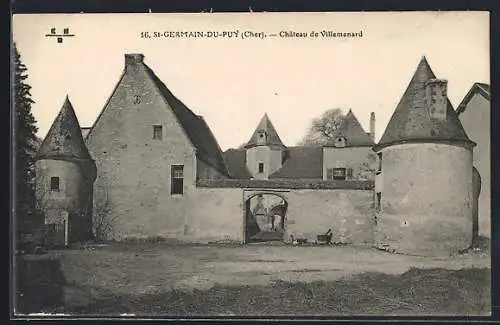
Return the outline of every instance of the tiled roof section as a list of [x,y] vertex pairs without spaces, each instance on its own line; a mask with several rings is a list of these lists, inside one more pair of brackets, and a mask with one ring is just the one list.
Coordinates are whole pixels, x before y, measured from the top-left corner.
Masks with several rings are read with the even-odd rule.
[[404,141],[434,141],[471,142],[468,138],[449,100],[447,102],[447,118],[444,120],[432,119],[428,113],[425,104],[425,83],[430,79],[436,78],[429,65],[425,57],[422,58],[408,86],[394,112],[381,139],[375,148],[376,150],[386,146]]
[[224,155],[225,161],[229,171],[231,178],[240,179],[250,179],[251,175],[247,168],[246,163],[246,149],[230,149],[226,151],[225,150]]
[[166,86],[146,64],[144,64],[146,70],[158,88],[161,93],[172,109],[196,150],[198,158],[211,165],[224,174],[227,175],[227,170],[222,153],[222,151],[213,134],[203,118],[195,114],[178,99],[176,98]]
[[460,115],[466,108],[469,102],[475,94],[479,93],[480,94],[490,102],[491,98],[490,85],[482,83],[474,83],[474,84],[464,98],[457,108],[457,114]]
[[197,181],[197,187],[220,188],[254,188],[261,189],[265,188],[272,189],[333,189],[356,190],[372,190],[374,187],[374,181],[346,181],[336,180],[332,181],[314,180],[292,179],[259,180],[239,179],[201,179]]
[[346,146],[372,146],[375,144],[369,134],[365,131],[356,117],[352,111],[350,110],[344,117],[339,127],[336,131],[333,137],[327,142],[326,146],[330,146],[334,145],[334,142],[337,137],[341,136],[345,138]]
[[322,179],[323,161],[323,151],[322,147],[300,146],[295,147],[290,147],[285,150],[285,159],[282,168],[269,176],[270,179]]
[[74,110],[70,102],[68,97],[66,97],[65,101],[41,145],[35,159],[59,159],[64,158],[69,159],[90,160],[91,158],[82,136],[80,126]]
[[284,146],[277,132],[269,118],[267,114],[265,114],[259,123],[253,134],[250,139],[246,145],[247,149],[249,147],[257,146],[259,137],[261,131],[265,131],[267,135],[266,141],[266,145],[273,145]]

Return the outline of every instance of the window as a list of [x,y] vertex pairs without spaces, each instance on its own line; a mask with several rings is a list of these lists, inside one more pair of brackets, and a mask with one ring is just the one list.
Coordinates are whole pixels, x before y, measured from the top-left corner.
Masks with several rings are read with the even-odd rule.
[[171,194],[183,194],[183,165],[172,165],[171,168]]
[[351,168],[347,168],[346,171],[346,179],[352,179],[353,177],[353,169]]
[[59,192],[60,190],[60,178],[58,177],[51,177],[50,180],[50,190],[52,191]]
[[142,97],[139,95],[134,95],[133,98],[133,103],[136,104],[140,104],[142,101]]
[[260,162],[258,165],[258,172],[260,173],[264,173],[264,163]]
[[379,212],[381,211],[381,192],[377,192],[376,195],[376,211]]
[[162,125],[154,125],[153,128],[153,139],[161,140],[162,138]]
[[378,158],[378,168],[377,172],[380,173],[382,170],[382,152],[378,153],[377,152]]
[[[345,168],[330,168],[332,169],[327,169],[327,180],[346,180],[347,173],[347,169]],[[350,169],[351,176],[352,178],[352,169]]]

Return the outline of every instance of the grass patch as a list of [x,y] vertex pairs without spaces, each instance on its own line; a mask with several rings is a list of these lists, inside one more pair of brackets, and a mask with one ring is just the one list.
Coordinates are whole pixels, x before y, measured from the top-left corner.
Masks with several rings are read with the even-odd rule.
[[132,313],[138,315],[179,316],[198,316],[221,315],[256,316],[327,315],[488,315],[490,311],[490,268],[472,268],[459,270],[435,269],[418,269],[414,268],[400,275],[391,275],[380,273],[364,273],[336,281],[319,281],[307,283],[295,283],[279,281],[267,286],[247,286],[233,287],[217,286],[207,290],[195,290],[191,292],[174,290],[165,293],[136,296],[127,295],[99,301],[89,305],[62,311],[68,313],[90,315],[117,315],[121,313]]

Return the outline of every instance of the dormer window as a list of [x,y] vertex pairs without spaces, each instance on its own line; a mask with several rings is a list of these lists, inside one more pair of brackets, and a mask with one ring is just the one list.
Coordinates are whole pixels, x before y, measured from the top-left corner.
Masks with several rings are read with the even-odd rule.
[[336,137],[334,141],[334,146],[337,147],[345,147],[346,145],[346,141],[345,137]]
[[257,137],[258,144],[266,144],[267,137],[267,133],[264,131],[259,131],[258,134],[258,139]]

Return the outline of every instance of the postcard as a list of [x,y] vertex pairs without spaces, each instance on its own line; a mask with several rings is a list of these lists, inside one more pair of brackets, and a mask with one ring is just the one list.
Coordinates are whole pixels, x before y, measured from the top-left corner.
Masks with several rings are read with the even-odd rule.
[[15,138],[14,220],[13,314],[19,317],[203,317],[392,316],[487,316],[491,314],[490,56],[489,16],[488,12],[215,13],[165,14],[18,14],[13,16],[12,57],[13,134]]

